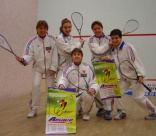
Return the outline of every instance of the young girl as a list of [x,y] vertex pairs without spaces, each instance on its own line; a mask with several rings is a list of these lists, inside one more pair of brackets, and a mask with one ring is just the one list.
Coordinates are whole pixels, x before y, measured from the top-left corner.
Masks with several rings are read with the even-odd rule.
[[72,53],[73,49],[77,48],[81,49],[83,44],[84,44],[84,40],[80,39],[78,43],[77,41],[75,44],[73,37],[70,35],[72,28],[72,26],[71,21],[66,18],[62,20],[60,29],[60,33],[58,37],[57,38],[58,53],[59,61],[59,65],[58,67],[59,71],[57,75],[57,80],[59,79],[60,75],[61,75],[63,70],[68,64],[72,62],[71,55],[71,51]]
[[[83,54],[81,50],[77,48],[75,48],[72,52],[71,54],[73,62],[69,64],[64,68],[63,73],[59,80],[58,81],[58,85],[60,89],[63,89],[68,87],[71,88],[76,88],[77,95],[76,100],[76,113],[78,114],[79,111],[82,105],[83,115],[83,120],[88,120],[90,119],[90,115],[89,114],[91,110],[93,105],[94,99],[93,95],[95,95],[99,89],[99,85],[96,83],[94,73],[91,67],[87,64],[83,62],[82,63]],[[72,75],[70,76],[69,72],[72,72]]]
[[39,20],[36,26],[37,34],[37,35],[29,40],[24,50],[24,52],[22,58],[20,57],[15,58],[20,62],[22,62],[22,64],[27,65],[32,61],[33,61],[33,87],[32,94],[30,102],[30,106],[31,110],[27,117],[31,118],[34,117],[36,114],[38,106],[39,108],[40,93],[41,79],[42,81],[43,74],[45,74],[46,84],[46,88],[50,87],[54,87],[54,76],[57,71],[58,61],[58,56],[56,44],[56,40],[54,36],[50,35],[47,34],[48,30],[48,25],[46,21],[42,20]]
[[[133,95],[134,99],[140,107],[141,106],[144,109],[148,111],[149,114],[144,118],[147,120],[151,120],[155,118],[156,116],[156,109],[152,102],[146,97],[144,96],[145,94],[145,89],[142,84],[144,80],[145,75],[145,71],[142,63],[139,58],[135,49],[133,46],[133,45],[126,43],[123,41],[122,40],[122,34],[120,30],[118,29],[113,29],[110,34],[111,38],[111,42],[109,44],[113,46],[111,53],[118,68],[119,69],[121,69],[119,67],[123,61],[126,61],[131,62],[125,65],[124,66],[124,72],[123,74],[127,75],[127,77],[122,75],[120,70],[119,70],[120,76],[120,83],[121,93],[123,94],[131,87],[132,87]],[[122,97],[117,99],[117,114],[114,119],[117,120],[123,119],[126,118],[126,109],[125,109]],[[136,76],[133,71],[132,66],[135,67],[135,68],[137,72],[138,80],[132,80],[126,77],[134,78]]]
[[[94,21],[91,26],[92,32],[93,30],[94,35],[89,38],[89,42],[88,43],[90,50],[92,54],[92,58],[91,60],[93,64],[96,61],[101,61],[101,57],[106,55],[109,51],[110,53],[110,46],[108,44],[109,40],[110,42],[110,37],[106,36],[103,32],[103,26],[101,22],[99,21]],[[108,99],[104,101],[103,100],[104,105],[103,107],[96,102],[96,105],[99,110],[98,110],[96,114],[97,116],[101,116],[104,115],[105,120],[110,120],[112,119],[111,114],[112,108],[113,110],[113,105],[114,101],[113,98],[110,98]],[[100,99],[99,93],[98,95],[97,93],[97,97]],[[101,50],[103,47],[103,52],[101,52]]]

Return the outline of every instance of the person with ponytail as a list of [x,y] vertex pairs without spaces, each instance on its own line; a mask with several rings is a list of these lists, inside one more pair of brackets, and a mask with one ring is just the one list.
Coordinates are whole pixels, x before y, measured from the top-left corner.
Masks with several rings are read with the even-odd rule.
[[60,34],[58,35],[56,43],[57,43],[58,51],[58,66],[57,81],[58,81],[61,75],[63,70],[68,64],[72,62],[71,53],[75,48],[77,48],[81,49],[83,44],[84,44],[85,41],[82,39],[81,39],[77,42],[76,43],[71,35],[72,27],[71,21],[66,18],[62,20],[60,30]]

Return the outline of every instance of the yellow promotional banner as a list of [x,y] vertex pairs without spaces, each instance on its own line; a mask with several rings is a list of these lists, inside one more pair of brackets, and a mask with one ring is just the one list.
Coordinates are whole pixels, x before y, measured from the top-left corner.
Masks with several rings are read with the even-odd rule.
[[120,86],[119,88],[119,83],[116,71],[116,66],[114,62],[110,61],[106,62],[107,61],[101,61],[97,62],[94,62],[93,65],[96,77],[96,80],[97,82],[100,86],[100,92],[101,100],[103,100],[109,98],[115,98],[115,97],[119,98],[121,97]]
[[50,88],[48,90],[47,100],[46,115],[46,128],[45,133],[48,134],[65,134],[76,133],[76,89],[74,88],[67,88],[64,90],[62,90]]

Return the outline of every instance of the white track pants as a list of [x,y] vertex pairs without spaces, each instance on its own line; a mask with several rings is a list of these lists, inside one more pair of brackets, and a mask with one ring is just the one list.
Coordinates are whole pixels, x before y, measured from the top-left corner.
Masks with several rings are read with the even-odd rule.
[[100,97],[100,95],[99,90],[97,94],[96,95],[96,99],[97,97],[99,101],[100,100],[103,104],[103,106],[97,101],[95,100],[96,106],[99,110],[99,108],[104,108],[104,110],[108,111],[112,111],[113,110],[114,100],[113,98],[110,98],[102,101]]
[[93,105],[94,99],[95,98],[86,92],[88,91],[84,91],[80,96],[76,98],[76,113],[78,114],[79,111],[82,106],[83,113],[86,114],[84,113],[89,113],[91,110]]
[[117,109],[124,111],[122,112],[126,112],[126,110],[124,104],[123,98],[124,96],[126,91],[131,87],[132,87],[132,89],[133,95],[132,95],[134,99],[137,103],[137,104],[143,108],[143,109],[148,110],[149,113],[151,113],[155,112],[155,107],[152,103],[148,98],[144,96],[145,94],[145,89],[142,84],[138,83],[136,80],[132,80],[126,79],[126,80],[122,78],[120,80],[120,87],[122,95],[122,98],[118,98],[116,99],[117,105]]
[[[35,69],[33,69],[33,85],[32,96],[30,102],[30,107],[34,109],[37,109],[39,106],[40,100],[41,88],[40,90],[41,86],[41,83],[43,75],[44,74],[39,72]],[[49,70],[45,75],[46,87],[46,91],[48,88],[49,87],[54,87],[54,76],[50,76],[49,74]]]

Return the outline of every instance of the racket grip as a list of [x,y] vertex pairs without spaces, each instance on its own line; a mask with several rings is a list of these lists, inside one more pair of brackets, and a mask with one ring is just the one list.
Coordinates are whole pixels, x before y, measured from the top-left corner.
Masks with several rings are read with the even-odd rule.
[[27,63],[24,59],[23,57],[20,62],[22,64],[25,66],[28,65]]
[[141,84],[150,92],[152,92],[152,90],[143,83]]

